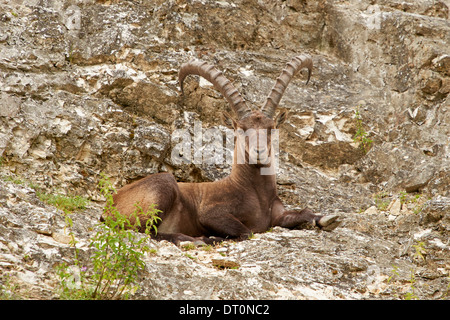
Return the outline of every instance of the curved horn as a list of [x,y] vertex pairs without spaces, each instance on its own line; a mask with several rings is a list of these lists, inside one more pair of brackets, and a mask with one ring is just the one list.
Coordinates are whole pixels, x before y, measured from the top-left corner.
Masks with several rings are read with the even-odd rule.
[[308,69],[308,78],[306,84],[308,83],[311,75],[313,63],[311,57],[307,55],[300,55],[295,57],[289,62],[287,64],[285,68],[277,79],[275,84],[270,93],[264,105],[261,110],[264,114],[270,118],[273,118],[276,109],[283,95],[286,88],[291,80],[301,69],[306,68]]
[[198,75],[204,78],[213,84],[216,89],[221,92],[221,93],[228,102],[231,108],[236,112],[238,119],[242,119],[252,111],[246,104],[244,100],[237,90],[227,78],[220,72],[214,66],[200,60],[193,60],[186,63],[182,64],[179,73],[179,81],[181,90],[183,94],[183,82],[186,77],[191,74]]

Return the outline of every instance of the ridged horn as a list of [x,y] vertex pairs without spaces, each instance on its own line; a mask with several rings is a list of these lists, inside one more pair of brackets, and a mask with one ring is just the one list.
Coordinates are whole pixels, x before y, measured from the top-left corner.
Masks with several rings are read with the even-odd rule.
[[215,89],[219,91],[227,101],[232,109],[234,110],[238,118],[241,119],[248,115],[251,111],[251,110],[246,104],[244,100],[237,90],[227,78],[218,70],[212,65],[200,60],[192,60],[183,64],[182,63],[179,73],[179,81],[181,90],[183,94],[183,82],[186,77],[191,74],[200,76],[212,83]]
[[306,68],[308,69],[308,76],[306,84],[308,83],[311,75],[313,65],[311,57],[307,55],[301,55],[294,57],[291,61],[287,63],[281,74],[277,79],[264,105],[261,110],[264,114],[270,118],[274,117],[275,112],[286,89],[291,80],[301,69]]

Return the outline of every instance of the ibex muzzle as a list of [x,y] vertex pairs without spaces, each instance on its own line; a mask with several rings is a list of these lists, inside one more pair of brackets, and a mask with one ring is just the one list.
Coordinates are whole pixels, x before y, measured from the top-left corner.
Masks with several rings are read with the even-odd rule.
[[[224,118],[235,131],[235,143],[232,170],[228,177],[214,182],[194,183],[177,182],[170,173],[155,174],[125,186],[114,195],[114,203],[121,214],[132,217],[137,202],[144,211],[154,203],[161,212],[157,234],[152,235],[157,239],[165,239],[173,242],[201,240],[207,243],[228,239],[245,240],[253,233],[264,232],[273,226],[292,228],[299,228],[313,226],[327,230],[335,229],[339,223],[337,216],[315,215],[310,209],[296,210],[286,210],[277,194],[276,171],[272,169],[275,159],[274,140],[278,139],[278,129],[287,117],[284,111],[275,116],[276,110],[285,91],[292,78],[303,68],[307,68],[309,81],[313,65],[311,58],[305,54],[292,58],[281,73],[262,107],[251,109],[228,79],[213,66],[205,62],[196,60],[183,64],[179,72],[179,79],[182,93],[184,79],[189,75],[199,75],[212,83],[228,102],[236,117],[224,112]],[[142,223],[146,217],[140,217]]]

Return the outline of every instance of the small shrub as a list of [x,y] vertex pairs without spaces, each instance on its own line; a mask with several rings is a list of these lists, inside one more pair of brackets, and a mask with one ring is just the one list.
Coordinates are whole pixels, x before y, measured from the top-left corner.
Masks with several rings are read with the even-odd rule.
[[404,298],[404,300],[418,300],[419,298],[416,293],[416,287],[415,285],[416,281],[415,276],[415,270],[413,269],[411,269],[409,284],[410,283],[409,291],[405,293]]
[[365,131],[363,123],[361,113],[360,115],[359,107],[357,107],[355,111],[356,127],[356,132],[353,138],[354,142],[359,144],[360,147],[364,153],[366,153],[370,150],[371,146],[372,146],[373,140],[369,138],[369,134]]
[[[80,271],[75,273],[66,265],[61,266],[58,271],[61,280],[62,290],[61,298],[86,299],[127,299],[130,293],[138,289],[137,281],[139,272],[145,268],[144,254],[150,251],[146,243],[151,232],[157,233],[156,223],[161,219],[157,216],[160,211],[153,206],[144,212],[138,203],[132,217],[136,222],[130,222],[134,220],[120,214],[114,206],[112,194],[115,190],[108,178],[103,174],[99,184],[101,193],[106,197],[106,204],[104,210],[107,214],[104,222],[97,225],[98,230],[91,240],[90,247],[94,248],[95,252],[91,258],[93,269],[89,270],[85,267],[76,266]],[[145,228],[146,237],[135,232],[142,227],[139,217],[147,217]]]
[[425,256],[427,252],[427,251],[425,248],[425,243],[422,241],[416,241],[416,244],[412,245],[412,246],[415,250],[415,252],[413,256],[413,258],[419,261],[425,261]]

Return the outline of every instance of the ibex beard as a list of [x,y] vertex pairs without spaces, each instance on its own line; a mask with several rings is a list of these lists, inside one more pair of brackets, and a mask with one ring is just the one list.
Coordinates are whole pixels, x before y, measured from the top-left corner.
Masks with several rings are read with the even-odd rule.
[[[220,91],[235,114],[235,118],[225,111],[223,115],[224,120],[234,132],[234,148],[231,175],[214,182],[191,183],[177,182],[171,173],[154,174],[123,187],[113,197],[115,206],[120,213],[132,219],[136,203],[145,211],[155,203],[161,212],[157,230],[152,236],[159,240],[167,240],[177,244],[181,241],[200,241],[209,244],[227,239],[244,240],[254,233],[264,232],[275,225],[292,229],[297,228],[314,227],[331,231],[341,223],[336,215],[314,214],[310,209],[296,210],[286,210],[277,194],[276,173],[278,157],[278,130],[286,118],[286,112],[280,112],[275,116],[276,110],[283,94],[293,76],[305,67],[308,71],[308,82],[312,68],[312,59],[304,54],[290,60],[277,79],[264,105],[260,108],[250,108],[232,84],[223,74],[208,63],[197,60],[191,61],[182,65],[179,74],[179,79],[182,93],[184,79],[189,75],[199,75],[213,84],[215,88]],[[141,216],[140,221],[145,223],[145,216]]]

